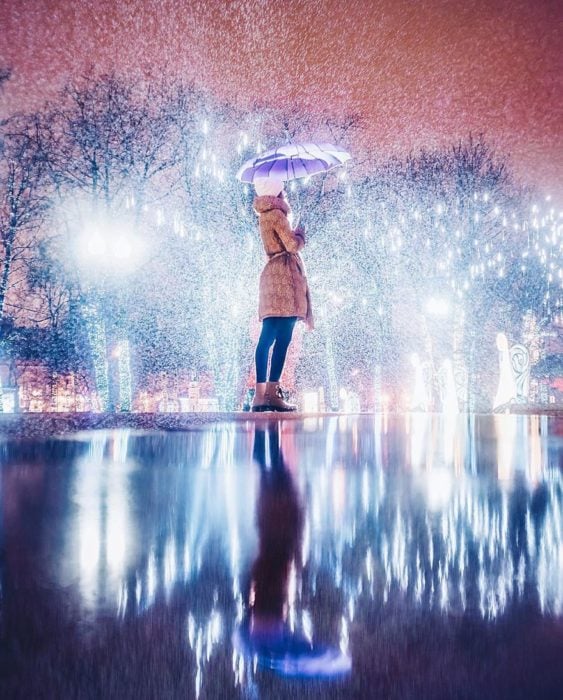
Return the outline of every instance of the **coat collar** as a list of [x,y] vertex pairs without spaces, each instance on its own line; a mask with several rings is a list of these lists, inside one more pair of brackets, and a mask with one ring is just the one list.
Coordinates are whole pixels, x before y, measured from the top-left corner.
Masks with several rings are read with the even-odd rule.
[[290,207],[287,201],[277,196],[265,195],[260,196],[256,196],[253,203],[254,211],[259,215],[274,209],[280,209],[286,216],[290,211]]

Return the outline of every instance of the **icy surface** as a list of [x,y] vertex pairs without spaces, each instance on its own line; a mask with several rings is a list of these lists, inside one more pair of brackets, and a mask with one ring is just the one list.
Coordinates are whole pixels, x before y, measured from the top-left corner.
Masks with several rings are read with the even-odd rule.
[[[181,433],[91,431],[59,439],[4,442],[0,455],[2,510],[0,638],[4,655],[0,675],[1,695],[58,696],[99,694],[108,697],[280,697],[400,697],[556,697],[562,681],[561,652],[563,622],[561,420],[509,416],[448,418],[423,414],[228,423]],[[282,615],[287,634],[297,633],[352,655],[352,675],[336,684],[317,680],[296,685],[257,668],[232,641],[233,632],[261,605]]]

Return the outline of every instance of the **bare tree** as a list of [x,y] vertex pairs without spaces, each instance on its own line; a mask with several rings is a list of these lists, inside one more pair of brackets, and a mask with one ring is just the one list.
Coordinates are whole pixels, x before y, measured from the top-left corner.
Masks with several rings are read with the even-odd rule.
[[0,319],[5,317],[8,291],[24,283],[25,273],[25,259],[32,253],[37,241],[37,234],[50,200],[49,184],[46,175],[47,147],[40,120],[36,114],[30,117],[15,117],[6,121],[2,128],[2,139],[0,147],[0,249],[2,254],[0,258]]
[[38,326],[46,326],[56,332],[66,321],[73,303],[79,299],[80,293],[76,280],[64,263],[65,255],[58,244],[62,243],[62,237],[54,235],[48,238],[45,234],[35,247],[35,254],[27,262],[27,286],[31,295],[35,297],[38,302],[34,311],[29,317],[29,321]]
[[53,174],[57,182],[72,190],[78,190],[89,196],[93,204],[104,204],[106,208],[123,204],[126,198],[135,195],[143,202],[148,182],[170,168],[177,162],[179,155],[172,138],[173,118],[169,87],[149,85],[141,88],[112,74],[96,77],[89,74],[77,83],[67,85],[63,94],[62,105],[54,107],[52,116],[59,139],[53,164]]

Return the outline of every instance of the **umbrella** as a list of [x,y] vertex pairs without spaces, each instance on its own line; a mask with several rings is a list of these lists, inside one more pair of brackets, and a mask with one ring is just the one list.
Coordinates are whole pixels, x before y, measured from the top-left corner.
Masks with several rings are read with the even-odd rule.
[[252,183],[258,178],[273,178],[286,181],[307,177],[322,172],[327,172],[333,168],[343,164],[351,158],[350,154],[339,146],[324,143],[324,144],[306,143],[302,144],[289,144],[265,152],[256,157],[245,162],[237,172],[237,178],[244,183]]

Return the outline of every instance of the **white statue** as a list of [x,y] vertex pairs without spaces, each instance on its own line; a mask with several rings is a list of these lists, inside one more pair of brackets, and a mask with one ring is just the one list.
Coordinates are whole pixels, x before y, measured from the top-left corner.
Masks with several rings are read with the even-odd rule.
[[499,382],[497,392],[493,404],[493,411],[501,407],[507,405],[516,400],[517,392],[516,380],[514,374],[513,366],[507,338],[504,333],[498,333],[496,340],[497,348],[499,352]]
[[527,403],[529,394],[530,370],[530,355],[528,349],[524,346],[520,344],[516,344],[510,348],[510,356],[512,367],[514,373],[516,385],[516,401],[519,403]]

